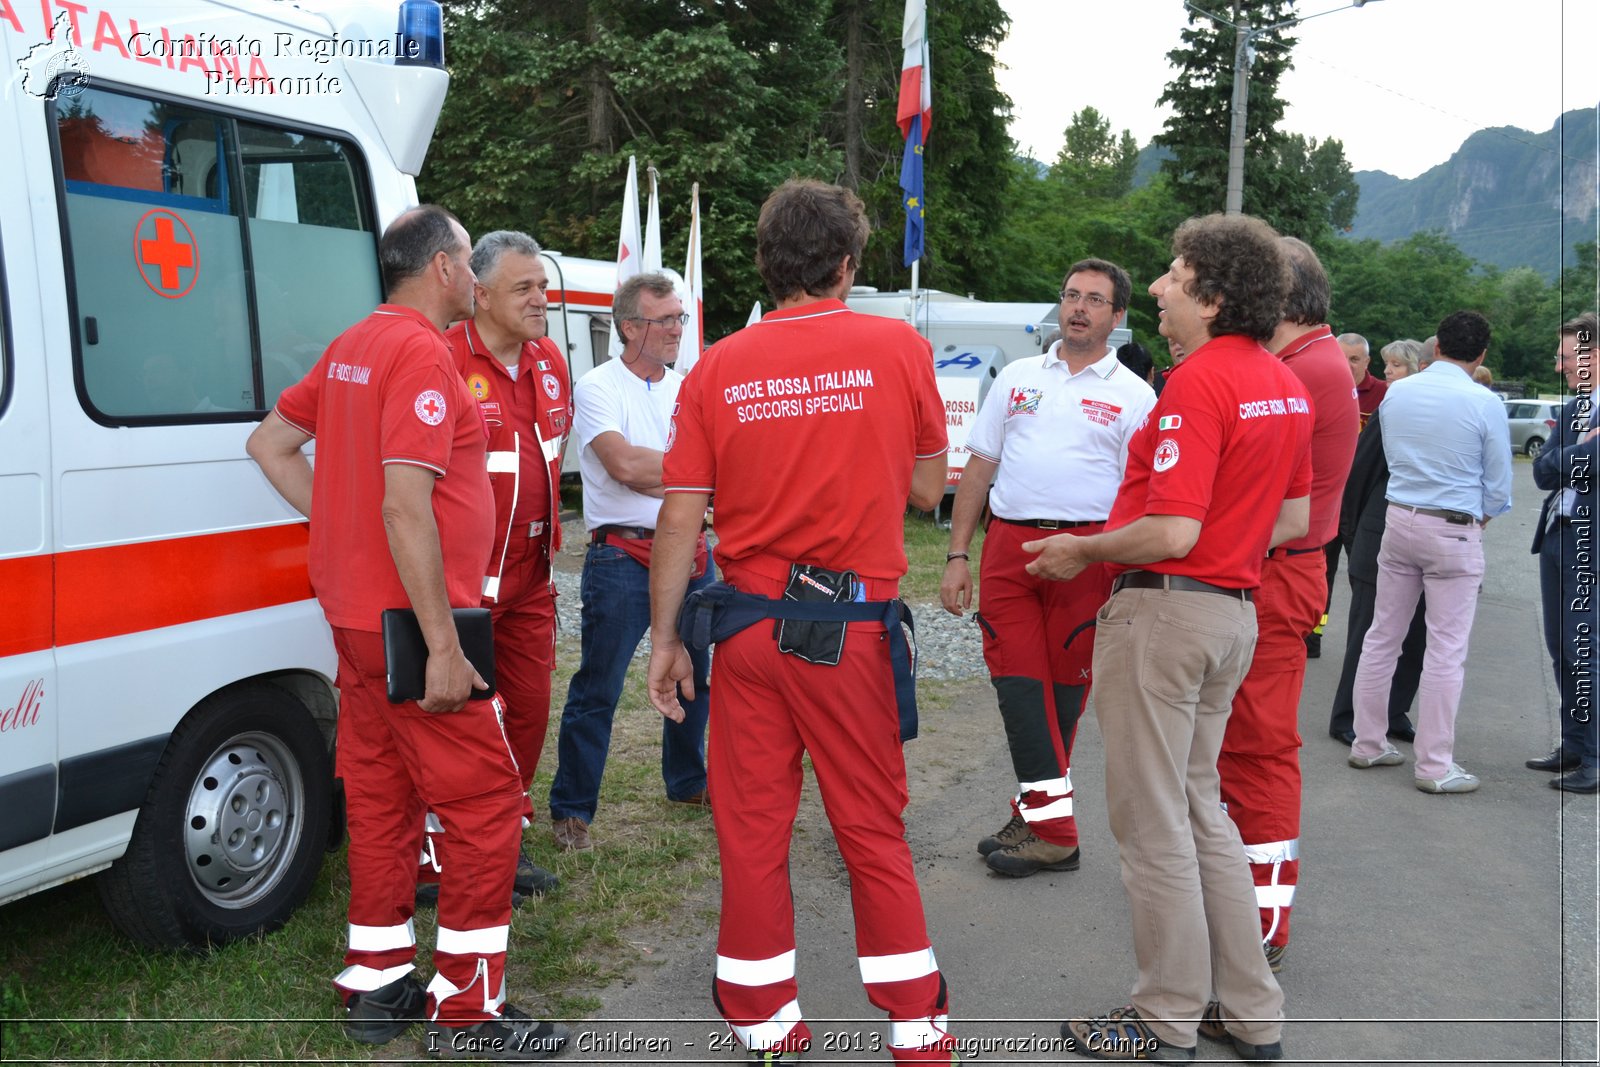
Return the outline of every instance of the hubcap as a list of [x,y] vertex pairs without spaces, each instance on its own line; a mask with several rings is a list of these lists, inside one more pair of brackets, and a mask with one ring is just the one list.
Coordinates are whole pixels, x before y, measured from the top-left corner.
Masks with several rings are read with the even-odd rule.
[[191,788],[185,815],[185,849],[190,873],[202,893],[216,905],[232,908],[245,908],[273,889],[294,857],[300,839],[304,789],[299,763],[278,738],[258,733],[246,733],[223,742],[202,765]]

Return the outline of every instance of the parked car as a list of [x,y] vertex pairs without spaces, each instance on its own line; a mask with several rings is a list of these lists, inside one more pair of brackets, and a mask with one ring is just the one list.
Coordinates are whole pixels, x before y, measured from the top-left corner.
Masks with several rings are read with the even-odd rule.
[[1512,400],[1505,402],[1510,432],[1510,440],[1513,451],[1519,451],[1530,457],[1536,457],[1555,429],[1561,406],[1559,402],[1542,400]]

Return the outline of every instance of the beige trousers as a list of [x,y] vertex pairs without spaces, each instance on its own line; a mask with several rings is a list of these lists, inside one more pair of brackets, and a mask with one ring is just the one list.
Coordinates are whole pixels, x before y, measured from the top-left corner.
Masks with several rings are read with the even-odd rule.
[[1281,1037],[1283,997],[1263,954],[1254,887],[1237,830],[1220,805],[1217,760],[1233,696],[1251,661],[1258,632],[1254,606],[1237,598],[1210,592],[1130,589],[1115,593],[1098,614],[1094,661],[1095,703],[1105,747],[1109,823],[1119,845],[1123,879],[1130,905],[1138,973],[1131,1002],[1159,1039],[1175,1046],[1194,1047],[1203,1008],[1209,999],[1220,999],[1231,1032],[1253,1044],[1271,1043]]

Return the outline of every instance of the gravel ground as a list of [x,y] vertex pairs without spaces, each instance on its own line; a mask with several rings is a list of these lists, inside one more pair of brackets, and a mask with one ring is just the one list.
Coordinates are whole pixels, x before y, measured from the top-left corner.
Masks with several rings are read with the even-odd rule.
[[[988,678],[982,656],[980,636],[970,614],[963,618],[957,618],[944,611],[938,604],[912,604],[916,622],[916,637],[920,660],[918,675],[923,680],[938,681],[980,679]],[[557,567],[556,582],[560,595],[557,599],[559,634],[576,641],[579,633],[580,600],[579,593],[580,574],[572,569]],[[639,660],[648,659],[650,643],[647,634],[634,658]],[[581,570],[581,553],[577,564]]]

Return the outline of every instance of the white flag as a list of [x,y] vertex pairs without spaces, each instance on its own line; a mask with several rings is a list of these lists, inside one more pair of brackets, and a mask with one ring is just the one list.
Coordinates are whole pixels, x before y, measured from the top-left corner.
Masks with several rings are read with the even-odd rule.
[[[616,287],[620,287],[626,280],[643,272],[642,264],[643,254],[640,226],[636,161],[630,156],[622,211],[617,262]],[[610,335],[609,352],[613,358],[620,356],[624,348],[613,318]]]
[[658,171],[652,166],[648,166],[647,171],[649,189],[648,202],[643,248],[643,271],[648,272],[659,272],[663,267],[659,203],[658,198]]
[[676,367],[679,372],[687,374],[697,361],[704,347],[703,315],[703,292],[701,230],[697,182],[692,186],[691,203],[691,219],[684,277],[687,290],[683,306],[688,318],[682,337]]
[[759,300],[754,304],[751,312],[746,324],[747,327],[755,325],[761,320],[762,316],[761,304]]

